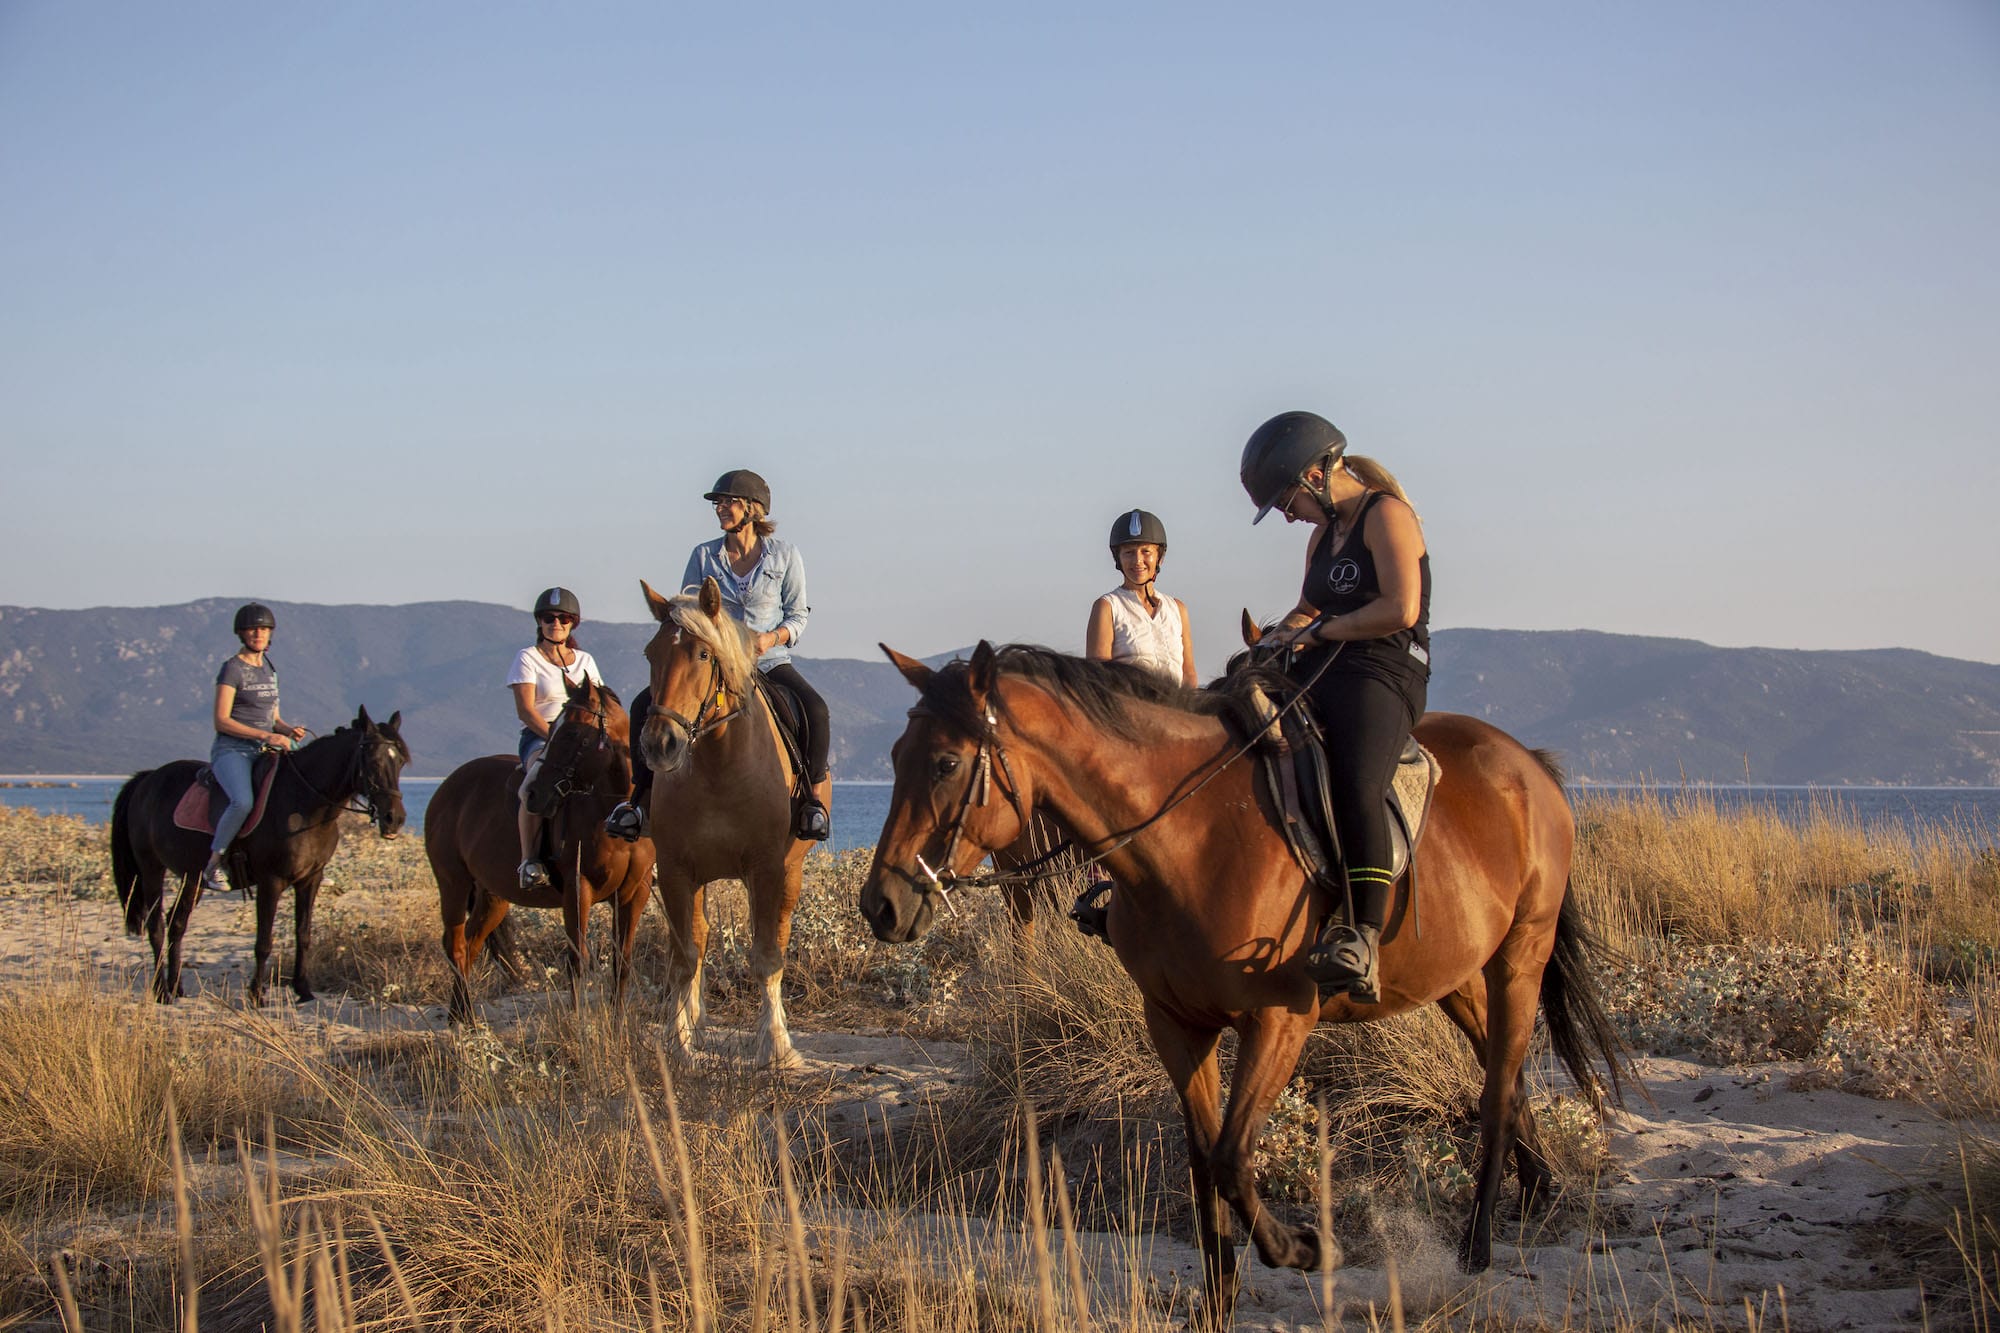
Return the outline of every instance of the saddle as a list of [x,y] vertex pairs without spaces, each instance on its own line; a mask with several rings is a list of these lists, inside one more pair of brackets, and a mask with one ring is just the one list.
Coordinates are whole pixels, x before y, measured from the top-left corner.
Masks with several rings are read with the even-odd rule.
[[[228,796],[214,780],[211,765],[202,765],[174,809],[173,820],[176,827],[196,833],[213,834],[218,820],[230,804]],[[264,753],[254,761],[252,776],[255,798],[252,811],[237,836],[239,840],[256,830],[264,814],[271,786],[278,768],[278,753]]]
[[[1334,831],[1328,791],[1329,769],[1323,732],[1303,701],[1276,725],[1263,731],[1257,749],[1265,782],[1293,858],[1311,881],[1343,902],[1338,836]],[[1442,770],[1435,758],[1412,737],[1407,740],[1386,801],[1393,846],[1392,873],[1396,879],[1398,899],[1406,897],[1413,923],[1418,923],[1412,862]],[[1279,709],[1260,689],[1251,692],[1250,709],[1257,724],[1268,724]],[[1399,920],[1398,904],[1391,902],[1390,922]]]
[[811,737],[808,716],[803,704],[793,690],[759,671],[755,676],[777,722],[777,730],[794,772],[793,799],[798,800],[810,790],[807,775],[807,756]]

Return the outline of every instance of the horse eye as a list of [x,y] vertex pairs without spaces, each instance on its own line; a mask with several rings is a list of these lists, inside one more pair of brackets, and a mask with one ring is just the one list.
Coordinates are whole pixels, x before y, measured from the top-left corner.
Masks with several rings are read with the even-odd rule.
[[710,660],[710,654],[708,650],[702,649],[699,653],[699,660],[706,662]]
[[960,758],[957,754],[947,753],[938,756],[935,762],[935,769],[937,777],[942,778],[948,777],[957,771],[960,765]]

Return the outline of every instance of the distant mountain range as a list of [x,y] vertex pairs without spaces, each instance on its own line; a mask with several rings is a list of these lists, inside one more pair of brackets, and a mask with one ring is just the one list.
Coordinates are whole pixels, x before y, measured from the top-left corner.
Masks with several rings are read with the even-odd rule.
[[[1435,633],[1431,707],[1481,716],[1530,743],[1559,750],[1575,780],[2000,786],[2000,667],[1905,650],[1815,651],[1716,648],[1695,641],[1597,633],[1455,629]],[[228,626],[237,601],[212,599],[177,606],[66,611],[0,606],[0,773],[123,772],[206,751],[214,674],[234,642]],[[512,750],[516,727],[503,684],[505,669],[524,639],[525,617],[516,609],[467,601],[392,606],[274,604],[280,627],[272,655],[281,672],[285,716],[323,730],[352,717],[358,704],[383,717],[400,708],[414,755],[412,774],[441,775],[469,757]],[[801,670],[825,693],[833,719],[835,776],[845,779],[881,778],[913,694],[887,662],[801,658]],[[615,689],[629,699],[645,683],[642,649],[651,625],[590,622],[581,636]]]

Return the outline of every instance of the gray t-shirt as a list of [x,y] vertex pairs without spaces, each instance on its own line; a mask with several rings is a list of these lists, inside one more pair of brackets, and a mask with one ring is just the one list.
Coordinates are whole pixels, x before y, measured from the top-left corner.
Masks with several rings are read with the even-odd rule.
[[231,656],[222,666],[217,677],[217,685],[230,685],[236,690],[229,716],[232,720],[260,731],[270,731],[278,716],[279,703],[277,673],[267,660],[264,666],[249,666],[239,656]]

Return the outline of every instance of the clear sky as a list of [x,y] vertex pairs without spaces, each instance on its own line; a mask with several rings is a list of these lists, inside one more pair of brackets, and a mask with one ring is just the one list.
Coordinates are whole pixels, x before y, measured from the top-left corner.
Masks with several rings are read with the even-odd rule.
[[1438,626],[1590,628],[1789,648],[1902,646],[2000,662],[2000,6],[1989,0],[1662,4],[866,5],[0,3],[0,603],[72,608],[246,596],[309,602],[529,601],[547,583],[575,586],[593,617],[642,620],[638,577],[671,583],[714,521],[700,495],[726,467],[753,466],[772,481],[780,530],[806,552],[814,606],[806,656],[940,651],[985,636],[1079,648],[1090,599],[1117,582],[1104,545],[1112,517],[1134,504],[1160,513],[1172,539],[1161,586],[1189,602],[1204,668],[1219,667],[1241,606],[1274,615],[1296,598],[1305,529],[1250,519],[1235,469],[1248,431],[1280,409],[1314,408],[1401,475],[1427,524]]

